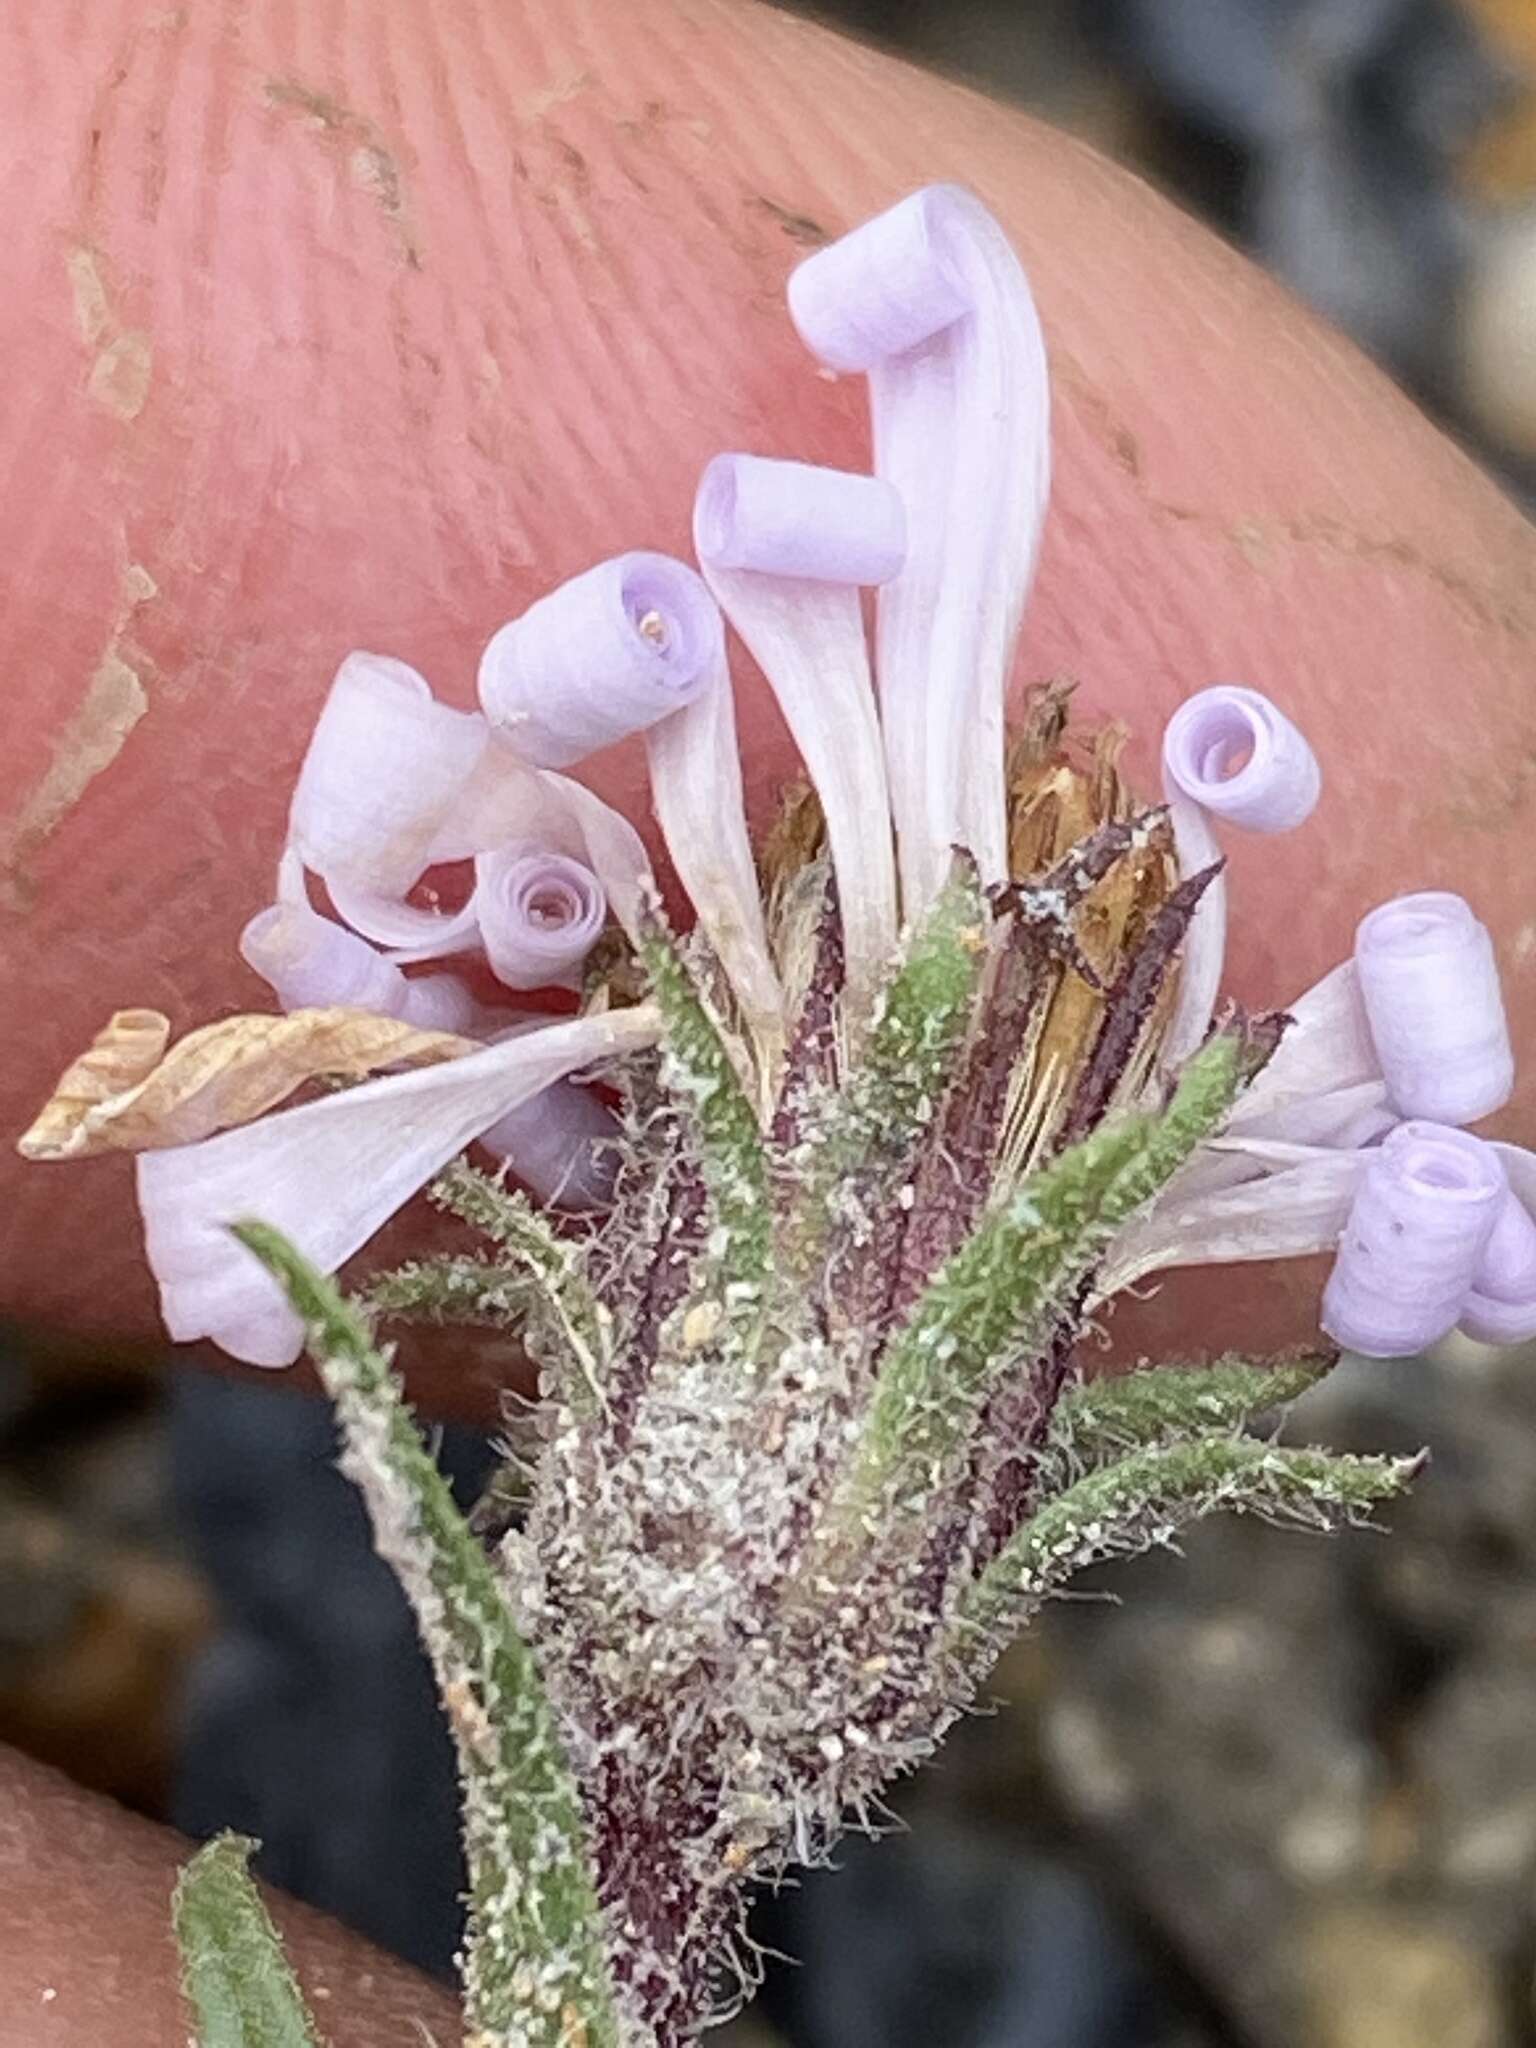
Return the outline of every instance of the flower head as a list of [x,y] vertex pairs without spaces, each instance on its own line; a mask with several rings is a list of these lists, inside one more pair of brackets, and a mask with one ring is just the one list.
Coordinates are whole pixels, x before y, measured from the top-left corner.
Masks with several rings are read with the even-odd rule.
[[[946,186],[917,194],[808,260],[789,282],[791,316],[825,365],[869,378],[874,475],[728,451],[706,468],[693,512],[699,570],[646,553],[594,566],[496,633],[480,666],[480,713],[449,711],[400,663],[356,654],[338,673],[298,780],[274,903],[246,926],[241,949],[291,1014],[183,1039],[138,1012],[72,1070],[29,1141],[40,1157],[118,1141],[140,1148],[138,1193],[168,1329],[268,1365],[296,1357],[308,1322],[365,1491],[418,1606],[464,1761],[471,1864],[470,2008],[486,2039],[568,2040],[566,1995],[594,2045],[694,2039],[738,1920],[743,1879],[813,1858],[939,1740],[1009,1634],[1079,1567],[1226,1505],[1317,1525],[1352,1518],[1402,1489],[1416,1467],[1255,1442],[1242,1425],[1326,1370],[1326,1358],[1157,1369],[1101,1389],[1079,1376],[1077,1340],[1120,1290],[1169,1266],[1338,1251],[1323,1318],[1339,1341],[1394,1356],[1462,1326],[1495,1339],[1536,1330],[1536,1159],[1461,1130],[1508,1097],[1513,1067],[1490,941],[1460,897],[1409,896],[1362,921],[1353,956],[1284,1012],[1253,1019],[1219,1001],[1228,909],[1219,833],[1297,828],[1317,803],[1321,768],[1298,726],[1257,690],[1225,684],[1193,694],[1165,733],[1163,803],[1139,804],[1119,773],[1119,734],[1074,735],[1063,688],[1035,690],[1010,738],[1005,685],[1046,510],[1048,392],[1042,335],[1018,259],[975,198]],[[541,1371],[526,1515],[487,1559],[455,1522],[362,1322],[325,1280],[426,1182],[484,1244],[377,1278],[371,1311],[517,1329]],[[724,627],[729,622],[773,688],[808,772],[758,856],[749,841]],[[645,743],[657,816],[696,923],[675,940],[635,829],[562,770],[634,733]],[[516,1018],[482,1000],[487,975],[509,990],[579,988],[576,1013]],[[574,1230],[455,1156],[477,1141],[545,1202],[597,1212]],[[421,879],[446,862],[473,863],[464,900],[440,909]],[[360,1085],[276,1109],[297,1084],[338,1065]],[[518,2003],[534,1953],[557,1992],[541,2020]],[[409,969],[471,954],[481,981]]]
[[[338,670],[297,781],[276,904],[251,919],[241,949],[287,1008],[350,1004],[431,1028],[493,1038],[506,1021],[452,975],[408,976],[410,964],[477,952],[506,989],[577,985],[609,913],[633,946],[655,885],[634,829],[559,770],[632,733],[646,736],[657,817],[698,922],[695,948],[760,1120],[770,1125],[807,1085],[806,1005],[826,1009],[828,1045],[856,1062],[902,944],[928,917],[962,848],[990,897],[965,1089],[945,1112],[968,1171],[966,1214],[1111,1111],[1153,1100],[1213,1028],[1228,915],[1217,828],[1289,831],[1317,802],[1320,767],[1297,726],[1255,689],[1203,689],[1177,711],[1163,739],[1166,812],[1138,815],[1119,784],[1078,809],[1071,838],[1026,845],[1028,805],[1004,736],[1006,678],[1045,514],[1049,467],[1047,362],[1031,295],[1014,253],[983,206],[957,187],[919,192],[803,263],[789,281],[789,310],[808,347],[834,370],[869,379],[876,474],[862,477],[765,455],[722,454],[702,474],[693,522],[700,571],[655,553],[625,554],[574,577],[493,635],[480,665],[480,713],[449,710],[404,663],[355,653]],[[1354,959],[1293,1005],[1278,1052],[1226,1123],[1108,1250],[1096,1283],[1101,1297],[1167,1265],[1330,1249],[1378,1182],[1370,1155],[1404,1115],[1464,1125],[1506,1099],[1513,1074],[1491,946],[1465,902],[1440,894],[1386,904],[1362,921]],[[400,1075],[158,1157],[140,1178],[150,1248],[173,1333],[211,1333],[239,1355],[276,1356],[272,1285],[207,1230],[226,1219],[217,1189],[240,1187],[243,1207],[289,1213],[281,1175],[297,1174],[310,1198],[291,1218],[300,1246],[324,1265],[345,1257],[461,1144],[494,1126],[513,1171],[538,1152],[545,1186],[566,1124],[587,1144],[607,1112],[580,1091],[532,1092],[552,1071],[533,1031],[428,1077]],[[760,877],[747,832],[723,623],[728,621],[769,679],[815,794],[796,856]],[[238,1298],[265,1302],[251,1345],[238,1314],[187,1309],[221,1292],[208,1272],[191,1294],[165,1250],[195,1241]],[[1524,1279],[1466,1288],[1476,1328],[1521,1329],[1533,1291]],[[423,904],[413,885],[434,864],[468,858],[475,881],[456,911]],[[595,1013],[589,1025],[548,1026],[564,1074],[608,1049],[613,1032]],[[1536,1226],[1515,1171],[1499,1245]],[[1136,915],[1106,939],[1105,916],[1134,864]],[[1039,763],[1059,741],[1048,698],[1031,742]],[[322,883],[339,923],[313,908],[304,871]],[[366,1189],[349,1162],[363,1152],[380,1162]],[[860,594],[874,590],[873,660]],[[1370,1348],[1369,1322],[1351,1318],[1351,1340]]]

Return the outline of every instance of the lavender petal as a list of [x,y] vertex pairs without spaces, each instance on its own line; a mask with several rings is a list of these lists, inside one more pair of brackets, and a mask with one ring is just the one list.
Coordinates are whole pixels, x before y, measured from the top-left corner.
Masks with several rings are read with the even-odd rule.
[[1012,650],[1043,527],[1049,480],[1049,391],[1044,345],[1028,284],[1007,238],[983,205],[959,186],[939,185],[918,192],[801,265],[790,281],[789,306],[803,339],[830,367],[869,371],[876,473],[898,491],[906,510],[908,545],[901,569],[881,590],[877,603],[877,674],[905,919],[917,919],[942,888],[955,845],[970,849],[988,886],[1005,881],[1004,697]]
[[457,712],[435,701],[425,680],[404,662],[356,651],[342,662],[312,735],[291,803],[289,837],[302,861],[329,881],[340,879],[383,896],[402,895],[429,863],[431,845],[442,820],[485,750],[488,729],[481,716]]
[[1425,892],[1391,900],[1370,913],[1358,927],[1354,957],[1367,1016],[1392,1101],[1402,1114],[1458,1125],[1473,1122],[1504,1106],[1513,1089],[1514,1062],[1492,940],[1463,898],[1446,892]]
[[846,947],[847,985],[855,1027],[895,949],[898,933],[897,886],[882,735],[874,698],[858,583],[889,573],[901,561],[903,516],[899,497],[878,480],[743,456],[721,456],[706,469],[695,506],[695,544],[711,591],[770,684],[821,801],[839,894]]
[[572,1081],[557,1081],[526,1103],[506,1114],[482,1134],[478,1142],[522,1183],[540,1204],[571,1210],[594,1210],[609,1205],[618,1171],[618,1119],[593,1089]]
[[573,983],[604,928],[607,916],[606,898],[594,872],[576,859],[523,843],[517,843],[477,858],[474,912],[491,970],[506,987],[524,990]]
[[[1232,684],[1202,690],[1178,708],[1164,732],[1163,774],[1181,870],[1186,877],[1208,866],[1218,853],[1211,821],[1217,819],[1265,833],[1290,830],[1312,813],[1320,793],[1320,770],[1302,733],[1263,694]],[[1225,952],[1226,886],[1224,881],[1208,892],[1194,919],[1187,943],[1178,999],[1164,1049],[1164,1066],[1171,1071],[1181,1065],[1205,1038],[1219,992]]]
[[567,581],[497,632],[486,647],[479,669],[479,699],[492,726],[527,763],[560,769],[649,726],[691,702],[707,686],[721,656],[722,628],[717,608],[695,571],[666,555],[640,551],[612,558]]
[[1493,1148],[1457,1129],[1421,1120],[1399,1125],[1367,1159],[1324,1295],[1321,1327],[1341,1345],[1375,1357],[1409,1356],[1447,1334],[1460,1318],[1499,1213],[1508,1183]]

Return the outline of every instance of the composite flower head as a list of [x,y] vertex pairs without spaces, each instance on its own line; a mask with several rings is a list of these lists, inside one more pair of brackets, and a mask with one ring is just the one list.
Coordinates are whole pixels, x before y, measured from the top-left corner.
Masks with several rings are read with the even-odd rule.
[[[939,1741],[1011,1634],[1085,1563],[1152,1544],[1219,1508],[1326,1527],[1401,1492],[1417,1463],[1292,1448],[1244,1425],[1307,1388],[1331,1358],[1183,1363],[1096,1385],[1081,1374],[1079,1343],[1122,1289],[1174,1265],[1337,1252],[1323,1322],[1341,1343],[1396,1356],[1461,1327],[1497,1342],[1536,1332],[1536,1158],[1465,1130],[1508,1098],[1513,1070],[1492,945],[1469,904],[1448,893],[1405,897],[1364,917],[1351,958],[1283,1010],[1253,1018],[1223,1001],[1226,833],[1303,826],[1327,771],[1283,707],[1236,683],[1194,691],[1164,733],[1162,801],[1139,803],[1120,772],[1120,732],[1074,732],[1068,688],[1035,689],[1009,732],[1006,683],[1047,506],[1047,355],[1024,273],[994,220],[966,192],[920,192],[806,261],[789,282],[789,314],[825,367],[869,381],[874,473],[831,472],[784,450],[724,451],[703,470],[692,515],[697,567],[642,551],[588,568],[499,630],[483,655],[477,712],[450,710],[402,663],[357,653],[339,671],[299,774],[272,904],[254,904],[239,947],[287,1015],[229,1020],[171,1044],[165,1018],[126,1011],[72,1068],[23,1146],[36,1158],[128,1145],[167,1327],[265,1365],[290,1362],[308,1332],[383,1543],[414,1598],[463,1764],[472,1908],[465,1973],[471,2037],[543,2048],[674,2048],[697,2037],[731,1956],[746,1880],[815,1859]],[[518,1511],[465,1530],[399,1404],[370,1320],[404,1315],[516,1332],[539,1369],[539,1402],[508,1422]],[[767,676],[807,773],[759,848],[748,837],[726,626]],[[596,748],[636,735],[645,745],[657,818],[694,921],[675,938],[637,832],[567,772]],[[474,1247],[372,1277],[359,1312],[326,1279],[426,1183]],[[454,1160],[476,1144],[523,1185]],[[352,1085],[281,1107],[318,1076]]]
[[[693,948],[760,1122],[783,1121],[804,1004],[826,1000],[847,1074],[879,1013],[894,964],[915,941],[964,853],[988,901],[986,947],[1044,949],[1056,981],[986,1019],[992,1079],[976,1071],[969,1207],[996,1199],[1019,1174],[1107,1115],[1158,1099],[1217,1019],[1228,910],[1220,832],[1291,830],[1316,804],[1323,769],[1284,710],[1248,686],[1200,689],[1175,713],[1164,738],[1164,807],[1139,813],[1122,787],[1079,812],[1077,839],[1114,824],[1136,829],[1043,883],[1072,847],[1020,833],[1025,804],[1006,728],[1007,680],[1046,512],[1049,460],[1047,357],[1028,282],[987,209],[958,187],[923,190],[806,260],[788,281],[789,313],[807,346],[831,371],[868,379],[874,474],[834,472],[782,452],[723,452],[701,474],[693,520],[696,567],[644,550],[595,564],[495,633],[480,662],[478,712],[449,709],[405,663],[361,652],[343,662],[314,731],[294,795],[275,901],[247,924],[240,950],[287,1010],[357,1007],[480,1044],[431,1077],[385,1074],[324,1103],[301,1104],[188,1146],[151,1137],[139,1192],[169,1328],[270,1363],[298,1353],[301,1332],[241,1250],[218,1237],[232,1205],[282,1215],[323,1266],[344,1260],[464,1144],[494,1129],[496,1154],[540,1188],[604,1185],[592,1153],[612,1124],[604,1097],[568,1079],[655,1033],[649,1011],[619,1020],[614,977],[589,979],[577,1020],[521,1023],[439,964],[477,955],[505,990],[578,989],[606,926],[632,956],[657,888],[635,829],[565,773],[598,747],[643,734],[659,825],[697,923]],[[1096,1299],[1170,1265],[1332,1249],[1380,1176],[1373,1152],[1404,1117],[1462,1126],[1498,1107],[1513,1085],[1508,1037],[1489,939],[1461,898],[1438,894],[1385,905],[1363,920],[1353,960],[1292,1004],[1277,1053],[1210,1144],[1124,1230],[1099,1267]],[[747,834],[726,625],[768,678],[814,792],[760,863]],[[1460,1307],[1477,1330],[1523,1330],[1533,1289],[1482,1272]],[[1532,1222],[1522,1154],[1489,1153],[1506,1186],[1500,1246]],[[471,862],[472,886],[444,910],[416,884],[450,862]],[[1130,862],[1138,872],[1113,943],[1093,945]],[[836,918],[835,968],[816,949],[826,905]]]

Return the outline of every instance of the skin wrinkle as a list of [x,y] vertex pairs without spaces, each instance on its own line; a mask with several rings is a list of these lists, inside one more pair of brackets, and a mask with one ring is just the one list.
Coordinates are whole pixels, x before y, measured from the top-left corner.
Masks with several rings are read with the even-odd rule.
[[412,270],[422,268],[422,256],[411,231],[404,179],[396,153],[388,147],[374,121],[291,78],[272,78],[265,82],[264,92],[270,103],[291,113],[340,159],[353,182],[374,200],[399,243],[403,259]]
[[[58,677],[92,674],[121,564],[99,512],[104,478],[164,596],[134,621],[135,645],[164,681],[127,749],[39,848],[27,923],[0,906],[0,953],[23,947],[38,1020],[3,1084],[3,1122],[19,1129],[111,1000],[154,1003],[185,1026],[254,1000],[232,937],[269,891],[283,804],[320,696],[349,645],[380,646],[424,668],[448,701],[467,705],[483,639],[553,581],[627,545],[686,551],[693,483],[708,456],[733,444],[859,467],[869,459],[863,380],[825,378],[793,337],[781,296],[800,246],[773,209],[833,235],[926,177],[964,177],[999,211],[1033,275],[1058,374],[1058,483],[1018,673],[1079,675],[1084,709],[1131,716],[1137,782],[1153,790],[1159,725],[1187,689],[1227,676],[1270,690],[1312,729],[1330,781],[1317,819],[1283,843],[1231,840],[1238,995],[1283,1001],[1341,956],[1359,912],[1391,888],[1459,883],[1480,896],[1497,938],[1528,920],[1507,846],[1532,798],[1512,766],[1533,751],[1510,632],[1526,623],[1531,537],[1514,511],[1356,352],[1140,182],[1012,111],[743,0],[544,6],[537,0],[190,0],[175,31],[150,27],[145,0],[72,8],[82,62],[67,66],[32,9],[4,29],[24,49],[0,77],[6,127],[42,137],[3,264],[0,333],[29,400],[1,425],[13,469],[41,479],[0,598],[0,655],[16,678],[15,747],[0,767],[0,816],[12,816],[44,777],[60,724]],[[61,1184],[39,1170],[17,1184],[0,1304],[33,1323],[143,1336],[153,1327],[122,1178]],[[156,375],[131,429],[86,402],[61,247],[87,240],[118,285],[118,320],[151,336]],[[425,268],[411,271],[367,182],[339,174],[336,147],[264,93],[276,77],[351,111],[391,153]],[[787,757],[762,682],[738,661],[750,796],[760,819]],[[644,824],[650,811],[635,749],[594,761],[592,779]],[[72,1216],[91,1218],[73,1265],[49,1255]],[[153,129],[165,172],[147,209],[143,137]],[[1410,714],[1363,728],[1358,707],[1396,701]],[[552,188],[571,192],[594,239],[579,234]],[[1505,1126],[1529,1136],[1529,1094]]]

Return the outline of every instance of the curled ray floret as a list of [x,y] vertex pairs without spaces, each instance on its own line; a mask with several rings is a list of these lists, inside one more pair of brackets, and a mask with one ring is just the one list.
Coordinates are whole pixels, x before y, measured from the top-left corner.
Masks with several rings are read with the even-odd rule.
[[488,743],[485,720],[440,705],[423,676],[401,661],[362,652],[350,654],[338,670],[308,748],[291,804],[290,842],[300,859],[317,873],[352,885],[361,893],[402,894],[429,864],[437,834]]
[[876,609],[876,670],[905,917],[919,917],[943,886],[951,846],[966,846],[989,884],[1007,880],[1004,815],[1005,694],[1014,643],[1038,552],[1049,488],[1049,384],[1043,336],[1023,268],[998,224],[973,194],[944,184],[918,192],[800,264],[788,283],[789,312],[808,347],[833,369],[865,372],[869,383],[876,474],[899,494],[907,517],[902,567],[881,586]]
[[694,512],[695,545],[706,579],[723,612],[769,681],[819,798],[837,891],[849,986],[866,1002],[894,954],[899,924],[896,870],[884,747],[874,698],[859,587],[889,582],[906,556],[905,517],[900,496],[887,482],[745,455],[722,455],[703,472]]
[[397,1018],[421,1028],[466,1033],[475,1029],[479,1008],[465,984],[454,976],[441,974],[411,978],[356,934],[315,913],[305,902],[276,903],[248,922],[238,942],[242,958],[269,986],[284,1010],[341,1005]]
[[681,709],[708,686],[717,666],[720,638],[719,617],[695,571],[665,555],[638,551],[607,561],[562,585],[496,633],[485,650],[479,669],[479,699],[493,728],[532,766],[565,768]]
[[1513,1089],[1514,1065],[1496,960],[1490,936],[1463,898],[1448,892],[1425,892],[1395,899],[1366,915],[1357,932],[1354,956],[1363,1000],[1391,1101],[1403,1115],[1457,1124],[1475,1122],[1505,1105]]
[[333,1271],[354,1254],[409,1198],[472,1142],[569,1074],[655,1042],[656,1016],[644,1005],[609,1014],[572,1019],[471,1050],[456,1042],[454,1063],[376,1079],[193,1143],[140,1153],[138,1191],[149,1260],[157,1278],[165,1327],[176,1341],[207,1339],[246,1362],[270,1366],[291,1364],[302,1348],[303,1324],[283,1307],[271,1280],[229,1235],[228,1226],[259,1200],[263,1213],[320,1271]]
[[492,973],[509,989],[532,990],[578,979],[582,965],[603,933],[608,909],[598,878],[584,864],[569,857],[515,842],[477,857],[474,899],[478,929]]
[[[1182,871],[1188,877],[1218,865],[1221,858],[1212,820],[1220,820],[1263,833],[1287,832],[1305,821],[1318,802],[1321,785],[1319,765],[1305,737],[1279,709],[1258,691],[1227,685],[1205,689],[1186,701],[1167,724],[1163,745],[1164,784]],[[1219,991],[1225,948],[1227,909],[1225,877],[1218,872],[1195,913],[1187,946],[1176,1012],[1169,1029],[1163,1058],[1171,1068],[1180,1064],[1205,1037]]]
[[1365,1160],[1323,1302],[1322,1325],[1340,1344],[1380,1357],[1413,1355],[1444,1337],[1455,1327],[1480,1268],[1508,1189],[1494,1150],[1464,1131],[1417,1120],[1399,1124]]
[[[484,1043],[509,1020],[456,975],[409,971],[446,954],[478,954],[504,989],[575,986],[610,914],[633,947],[655,886],[634,828],[559,770],[625,735],[644,734],[659,825],[697,918],[697,956],[759,1122],[768,1127],[808,1085],[838,1084],[889,1000],[881,992],[962,848],[994,895],[997,928],[978,932],[977,1008],[965,1073],[980,1106],[949,1142],[973,1153],[967,1211],[1059,1142],[1166,1085],[1211,1029],[1225,946],[1226,890],[1213,824],[1275,833],[1302,824],[1319,797],[1318,761],[1298,728],[1260,692],[1227,684],[1198,692],[1169,721],[1163,744],[1165,792],[1180,885],[1144,898],[1098,975],[1074,932],[1104,873],[1063,889],[1019,866],[1020,810],[1002,745],[1005,681],[1046,508],[1048,391],[1039,322],[1018,260],[984,207],[957,187],[917,193],[803,263],[788,281],[790,314],[823,362],[869,379],[875,475],[738,452],[706,466],[693,513],[700,574],[663,554],[627,553],[578,574],[495,633],[479,667],[480,712],[442,706],[417,671],[384,655],[349,655],[323,706],[295,790],[276,903],[247,924],[240,948],[286,1008],[343,1005]],[[1128,1220],[1094,1277],[1094,1300],[1183,1262],[1295,1256],[1339,1243],[1373,1151],[1405,1116],[1465,1124],[1507,1099],[1513,1064],[1490,940],[1462,899],[1439,893],[1385,904],[1362,922],[1354,956],[1295,1004],[1269,1063],[1167,1189]],[[722,613],[767,676],[815,789],[813,830],[790,872],[760,878],[749,838]],[[532,1182],[589,1206],[612,1185],[608,1105],[568,1082],[548,1097],[497,1111],[489,1149]],[[1522,1328],[1535,1291],[1514,1258],[1468,1292],[1467,1327]],[[474,881],[454,910],[417,886],[441,863],[469,859]],[[815,1066],[807,1073],[805,1004],[828,1012]],[[1514,1191],[1499,1246],[1536,1226]],[[874,662],[866,642],[860,590],[875,591]],[[307,867],[342,923],[314,908]]]

